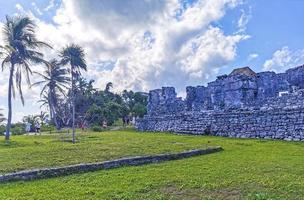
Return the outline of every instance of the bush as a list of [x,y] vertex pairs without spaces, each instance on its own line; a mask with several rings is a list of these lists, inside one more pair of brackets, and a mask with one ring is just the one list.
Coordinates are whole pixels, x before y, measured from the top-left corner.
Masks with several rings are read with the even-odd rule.
[[[20,135],[25,134],[25,128],[23,124],[21,123],[14,123],[16,124],[12,124],[11,129],[10,131],[12,135]],[[5,125],[1,125],[0,128],[0,135],[4,135],[5,131],[6,131],[6,127]]]
[[19,127],[14,127],[16,128],[12,128],[11,131],[12,135],[22,135],[26,132],[25,131],[23,128]]
[[3,135],[6,129],[5,125],[1,125],[0,128],[0,135]]
[[57,128],[53,125],[42,125],[41,128],[41,132],[49,132],[57,130],[55,129]]
[[97,132],[102,132],[103,130],[103,128],[99,126],[96,125],[91,127],[92,131]]
[[12,135],[21,135],[25,133],[26,133],[24,124],[22,123],[14,123],[16,124],[12,124],[11,128],[10,132],[11,130]]

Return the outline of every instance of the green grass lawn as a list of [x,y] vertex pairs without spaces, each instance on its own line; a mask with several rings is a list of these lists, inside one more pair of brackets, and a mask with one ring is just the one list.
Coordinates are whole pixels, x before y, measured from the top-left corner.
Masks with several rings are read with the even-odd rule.
[[0,199],[146,199],[304,199],[304,143],[247,139],[237,139],[217,137],[177,135],[160,133],[140,133],[133,131],[112,131],[99,133],[90,133],[79,135],[79,142],[74,145],[70,143],[60,141],[60,136],[56,135],[48,136],[13,136],[10,144],[0,141],[0,174],[17,170],[41,167],[56,166],[86,162],[93,162],[113,159],[128,156],[175,152],[198,148],[205,148],[207,144],[211,146],[221,145],[225,151],[208,155],[204,155],[181,160],[135,167],[125,167],[117,169],[105,170],[62,177],[26,182],[16,182],[0,184]]

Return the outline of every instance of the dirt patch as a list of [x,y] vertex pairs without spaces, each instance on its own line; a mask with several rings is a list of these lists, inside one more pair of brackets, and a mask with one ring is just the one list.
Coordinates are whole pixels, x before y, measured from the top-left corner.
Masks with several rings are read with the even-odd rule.
[[213,199],[217,199],[234,200],[238,200],[242,199],[242,195],[240,190],[234,189],[219,189],[221,190],[209,191],[209,196],[213,197],[211,198]]
[[189,189],[183,188],[179,188],[175,186],[167,186],[169,187],[162,188],[159,192],[163,194],[166,199],[181,199],[179,200],[185,199],[189,200],[214,199],[237,200],[238,200],[242,199],[242,195],[240,190],[236,189],[227,189],[211,190],[207,190],[200,188],[193,188]]
[[166,197],[164,198],[173,199],[182,199],[197,200],[201,199],[202,195],[202,191],[198,189],[184,189],[173,186],[170,186],[163,188],[159,191]]

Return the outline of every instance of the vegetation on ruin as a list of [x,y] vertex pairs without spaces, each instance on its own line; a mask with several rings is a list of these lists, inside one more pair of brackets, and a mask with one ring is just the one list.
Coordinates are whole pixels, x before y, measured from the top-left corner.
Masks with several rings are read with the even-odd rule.
[[0,167],[1,173],[30,168],[57,166],[86,162],[93,162],[113,159],[128,156],[173,152],[218,145],[224,148],[223,152],[163,163],[134,167],[127,167],[111,170],[102,170],[94,172],[28,182],[16,182],[1,184],[0,191],[0,199],[68,199],[72,197],[76,199],[303,199],[304,189],[304,163],[303,154],[304,144],[300,142],[291,142],[249,139],[241,139],[205,136],[176,135],[163,133],[142,133],[131,130],[122,130],[97,133],[85,133],[77,135],[79,142],[74,145],[64,141],[61,135],[23,136],[13,136],[10,144],[0,141]]

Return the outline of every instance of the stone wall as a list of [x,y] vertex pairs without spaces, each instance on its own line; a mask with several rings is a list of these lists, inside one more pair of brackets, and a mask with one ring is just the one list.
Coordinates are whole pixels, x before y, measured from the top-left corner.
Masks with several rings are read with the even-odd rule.
[[298,141],[304,141],[304,110],[298,110],[290,109],[286,110],[276,109],[271,110],[263,110],[233,111],[227,112],[223,111],[209,112],[192,112],[194,111],[172,115],[164,115],[160,116],[146,117],[138,122],[138,129],[142,131],[165,131],[188,134],[209,135],[223,136],[227,137],[248,138],[280,139]]
[[104,169],[109,169],[116,168],[124,166],[135,166],[147,164],[152,163],[157,163],[166,161],[173,160],[181,159],[190,157],[218,152],[224,149],[220,147],[209,147],[211,148],[203,149],[191,150],[179,153],[169,154],[163,154],[151,156],[141,156],[125,158],[110,161],[106,161],[97,163],[92,163],[72,165],[63,167],[52,168],[38,169],[17,172],[8,174],[0,175],[0,183],[11,181],[21,181],[39,179],[44,178],[48,178],[66,175],[83,172],[94,171]]
[[[257,74],[247,67],[234,70],[231,74],[218,77],[216,81],[210,82],[207,86],[187,87],[187,96],[184,101],[176,97],[176,94],[173,87],[168,88],[164,87],[158,90],[158,98],[163,99],[161,103],[155,103],[152,98],[149,98],[149,108],[148,113],[144,118],[137,121],[137,129],[143,131],[166,131],[191,134],[207,134],[230,137],[279,139],[299,141],[304,141],[304,65],[299,67],[288,70],[284,73],[277,74],[273,72],[262,72]],[[166,95],[169,88],[171,96]],[[151,95],[155,91],[150,91]]]
[[234,109],[238,108],[255,107],[259,108],[268,98],[277,98],[280,92],[291,92],[296,89],[304,89],[304,65],[290,69],[283,73],[276,74],[275,72],[267,72],[255,73],[248,67],[241,68],[234,70],[231,74],[219,76],[215,81],[208,83],[206,87],[202,86],[192,87],[187,87],[187,96],[185,102],[187,106],[188,110],[200,110],[204,109],[213,110]]

